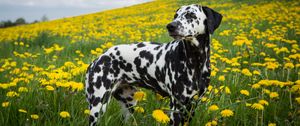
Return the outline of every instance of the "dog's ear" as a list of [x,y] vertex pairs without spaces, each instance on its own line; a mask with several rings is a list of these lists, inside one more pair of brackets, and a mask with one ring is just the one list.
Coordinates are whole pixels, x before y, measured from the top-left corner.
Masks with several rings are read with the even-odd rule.
[[208,31],[210,34],[214,34],[212,33],[216,30],[214,29],[217,29],[221,22],[223,16],[219,13],[215,11],[208,7],[204,6],[202,8],[207,18],[206,21],[207,19],[206,23]]

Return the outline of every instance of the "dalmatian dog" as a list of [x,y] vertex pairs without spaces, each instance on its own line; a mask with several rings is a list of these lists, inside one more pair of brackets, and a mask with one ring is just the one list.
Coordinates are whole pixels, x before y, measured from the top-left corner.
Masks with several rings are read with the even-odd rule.
[[169,35],[175,39],[169,43],[161,44],[149,42],[144,42],[133,44],[128,44],[118,45],[110,48],[97,59],[91,63],[87,70],[85,86],[86,96],[89,103],[90,114],[89,119],[89,123],[91,126],[96,124],[97,119],[104,113],[112,96],[119,101],[124,111],[124,119],[128,118],[133,111],[133,107],[138,102],[132,97],[137,90],[137,86],[153,90],[155,92],[170,98],[170,124],[174,126],[182,125],[186,122],[189,122],[194,114],[194,107],[192,105],[195,95],[201,96],[205,91],[210,81],[210,36],[220,24],[222,19],[222,15],[208,7],[192,4],[193,5],[183,6],[177,10],[173,21],[167,25]]

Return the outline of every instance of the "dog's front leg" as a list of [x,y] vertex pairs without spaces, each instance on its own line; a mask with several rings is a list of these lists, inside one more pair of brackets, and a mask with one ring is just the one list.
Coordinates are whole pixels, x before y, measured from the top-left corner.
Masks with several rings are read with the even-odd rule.
[[170,125],[173,126],[179,126],[182,121],[183,123],[182,119],[183,121],[183,116],[181,110],[180,112],[181,106],[176,100],[177,99],[171,98],[170,106],[171,110],[170,117]]

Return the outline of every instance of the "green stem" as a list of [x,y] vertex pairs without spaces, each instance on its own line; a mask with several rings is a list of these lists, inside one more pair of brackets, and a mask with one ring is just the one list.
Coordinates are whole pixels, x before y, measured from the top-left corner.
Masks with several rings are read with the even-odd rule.
[[258,109],[256,112],[256,126],[258,126]]

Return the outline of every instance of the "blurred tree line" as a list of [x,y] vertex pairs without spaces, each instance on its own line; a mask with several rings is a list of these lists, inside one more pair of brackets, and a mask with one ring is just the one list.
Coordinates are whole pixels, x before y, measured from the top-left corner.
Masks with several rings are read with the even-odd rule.
[[26,21],[25,19],[21,17],[15,20],[14,22],[10,20],[2,21],[0,23],[0,28],[3,28],[15,26],[27,24],[31,24],[41,22],[48,21],[48,19],[46,15],[44,15],[41,19],[40,21],[36,20],[30,23],[26,22]]

